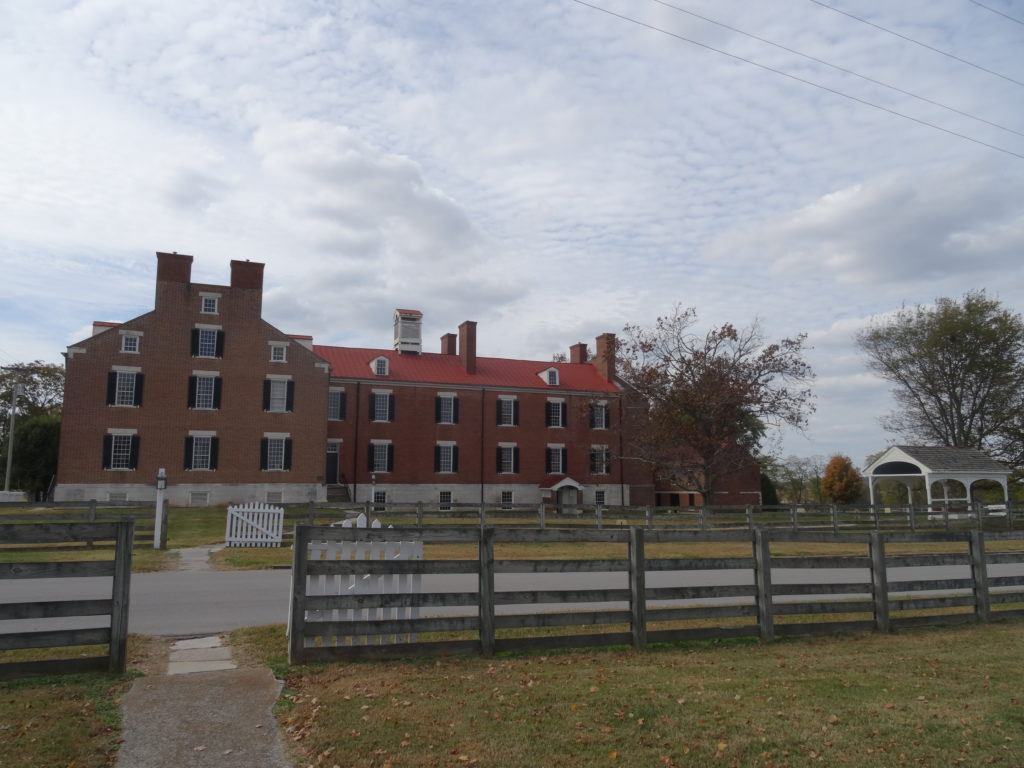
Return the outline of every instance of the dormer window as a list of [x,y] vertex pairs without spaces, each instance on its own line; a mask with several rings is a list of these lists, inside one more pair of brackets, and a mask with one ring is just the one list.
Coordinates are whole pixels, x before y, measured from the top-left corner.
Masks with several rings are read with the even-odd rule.
[[389,375],[389,362],[387,358],[383,357],[377,357],[373,363],[373,370],[376,376],[385,376]]
[[546,383],[549,386],[556,386],[560,385],[559,372],[557,368],[552,367],[538,374],[542,381]]
[[138,354],[140,350],[139,347],[142,331],[121,331],[121,344],[120,351],[124,353]]
[[271,342],[270,345],[270,362],[287,362],[287,344]]
[[214,293],[200,293],[201,305],[201,313],[206,314],[218,314],[219,310],[219,302],[220,294]]

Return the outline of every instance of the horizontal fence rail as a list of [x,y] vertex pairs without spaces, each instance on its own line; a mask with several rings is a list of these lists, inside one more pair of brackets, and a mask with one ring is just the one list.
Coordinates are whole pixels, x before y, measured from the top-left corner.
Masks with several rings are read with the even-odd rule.
[[78,544],[88,541],[106,543],[113,549],[113,559],[95,561],[15,562],[0,563],[0,582],[7,579],[111,577],[111,599],[92,599],[27,602],[0,602],[0,620],[59,619],[74,617],[108,617],[107,627],[0,632],[0,651],[12,651],[99,645],[108,645],[106,656],[25,660],[0,662],[0,679],[45,674],[58,674],[100,670],[124,673],[126,661],[130,576],[134,521],[130,519],[116,522],[72,523],[0,523],[0,546],[10,549],[55,542]]
[[[289,656],[291,663],[356,658],[392,658],[419,655],[627,645],[640,649],[652,643],[749,636],[769,642],[778,636],[892,629],[1024,617],[1024,532],[936,531],[922,533],[874,531],[838,533],[773,529],[697,531],[641,528],[531,529],[495,527],[414,527],[367,529],[298,525],[295,534]],[[471,560],[396,560],[388,557],[324,561],[310,555],[327,541],[368,548],[390,541],[474,544],[477,557]],[[418,590],[323,594],[314,581],[326,576],[342,580],[408,578],[411,573],[422,578]],[[744,544],[750,555],[722,557],[653,557],[645,554],[651,545]],[[534,556],[512,559],[501,552],[509,545],[579,545],[581,557],[539,559]],[[837,545],[850,553],[800,556],[778,551],[791,543]],[[582,556],[585,545],[612,547],[618,556]],[[339,634],[363,639],[344,645],[323,641]]]

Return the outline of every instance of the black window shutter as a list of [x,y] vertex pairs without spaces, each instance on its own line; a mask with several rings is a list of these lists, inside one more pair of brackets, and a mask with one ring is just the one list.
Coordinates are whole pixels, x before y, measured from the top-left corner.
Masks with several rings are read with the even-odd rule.
[[217,470],[219,450],[219,438],[215,437],[212,437],[210,443],[209,470]]
[[271,384],[270,380],[264,380],[263,384],[262,407],[262,411],[269,411],[270,407],[270,396]]
[[113,371],[108,373],[107,382],[107,399],[106,401],[107,405],[114,405],[116,397],[117,373]]
[[545,452],[545,472],[549,474],[552,472],[552,449],[546,447]]
[[439,396],[435,396],[435,423],[441,423],[441,414],[442,398]]
[[453,446],[451,450],[452,450],[452,472],[458,472],[459,469],[458,464],[458,459],[459,451],[458,446]]
[[371,472],[375,471],[374,462],[374,445],[372,442],[368,447],[368,460],[367,469]]
[[[496,402],[496,424],[501,426],[502,420],[502,400],[498,399]],[[500,455],[500,448],[499,453]]]
[[457,397],[452,399],[452,424],[459,424],[459,401]]
[[434,449],[434,471],[439,473],[440,469],[440,464],[441,446],[435,444]]
[[369,421],[376,421],[376,416],[375,411],[377,394],[371,392],[369,396],[369,405],[367,413]]
[[567,410],[567,403],[563,402],[558,404],[560,412],[560,419],[562,427],[568,427]]
[[514,446],[513,451],[513,472],[518,473],[519,471],[519,448]]
[[135,388],[133,405],[137,407],[142,405],[144,375],[138,372],[135,376]]
[[199,329],[192,329],[191,334],[191,354],[193,357],[198,356],[199,348]]
[[185,438],[184,451],[184,470],[192,470],[193,450],[194,438],[190,436]]
[[283,470],[291,470],[292,458],[292,439],[289,438],[284,440],[284,455]]
[[221,377],[216,377],[214,380],[213,403],[213,408],[218,410],[221,406],[222,386],[222,381]]
[[286,396],[286,406],[285,410],[288,412],[292,412],[294,408],[294,381],[287,381]]
[[268,460],[269,440],[266,438],[262,438],[260,446],[260,466],[261,470],[267,470],[268,466]]
[[108,434],[103,437],[103,448],[102,465],[103,469],[110,469],[112,462],[112,453],[113,435]]
[[553,407],[552,409],[553,403],[549,402],[545,402],[545,427],[551,427],[553,422]]
[[598,454],[596,450],[591,450],[589,456],[589,470],[591,474],[596,474],[598,470],[597,471],[598,461]]
[[188,376],[188,407],[193,409],[196,405],[197,383],[197,376]]
[[395,396],[392,394],[388,394],[388,422],[395,422]]
[[516,399],[513,403],[513,425],[519,426],[519,403]]
[[140,437],[137,435],[131,435],[130,450],[129,469],[135,470],[138,466]]
[[561,466],[560,470],[562,474],[569,475],[568,468],[568,455],[567,448],[560,449],[561,453]]
[[347,393],[343,391],[340,392],[339,415],[339,419],[346,419],[347,401]]
[[394,469],[394,444],[387,444],[387,471],[391,473]]
[[502,471],[502,453],[503,449],[501,447],[497,447],[496,452],[496,471],[500,474]]
[[603,427],[606,429],[610,428],[610,409],[607,405],[602,409],[603,415]]
[[219,358],[223,357],[224,353],[224,331],[217,331],[216,340],[216,347],[215,356]]

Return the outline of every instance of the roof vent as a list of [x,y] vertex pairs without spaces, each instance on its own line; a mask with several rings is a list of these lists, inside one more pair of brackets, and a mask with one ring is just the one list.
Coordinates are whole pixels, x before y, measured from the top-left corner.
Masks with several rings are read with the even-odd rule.
[[396,309],[394,315],[394,349],[400,353],[420,354],[422,350],[422,313],[416,310]]

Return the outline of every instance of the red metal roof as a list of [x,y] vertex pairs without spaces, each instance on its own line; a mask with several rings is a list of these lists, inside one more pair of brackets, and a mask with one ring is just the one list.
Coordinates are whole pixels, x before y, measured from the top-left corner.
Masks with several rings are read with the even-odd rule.
[[[339,347],[314,345],[313,351],[331,365],[331,376],[372,380],[382,382],[390,381],[515,388],[536,388],[555,392],[568,390],[617,393],[620,388],[602,377],[591,363],[579,364],[478,357],[475,374],[468,374],[462,366],[459,356],[434,353],[404,354],[391,350]],[[372,369],[372,361],[384,356],[389,362],[389,376],[374,376]],[[550,387],[538,376],[551,368],[558,369],[560,385]]]

